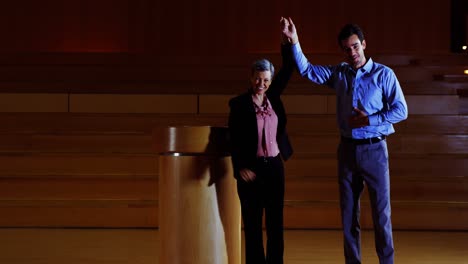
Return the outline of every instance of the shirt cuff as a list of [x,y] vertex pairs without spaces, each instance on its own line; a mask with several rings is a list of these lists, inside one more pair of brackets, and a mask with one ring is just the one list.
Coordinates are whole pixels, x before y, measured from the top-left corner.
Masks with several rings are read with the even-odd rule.
[[298,42],[295,44],[290,45],[292,46],[293,53],[296,54],[300,52],[302,52],[302,50],[299,42]]

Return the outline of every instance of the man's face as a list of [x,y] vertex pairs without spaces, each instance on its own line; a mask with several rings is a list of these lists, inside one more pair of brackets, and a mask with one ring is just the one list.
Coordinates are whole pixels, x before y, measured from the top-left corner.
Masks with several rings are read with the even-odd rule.
[[349,64],[353,66],[353,68],[357,69],[361,67],[366,63],[366,59],[364,53],[365,47],[366,49],[366,43],[364,39],[361,44],[361,42],[356,34],[352,34],[349,38],[341,41],[341,47],[343,51],[345,54],[346,59]]
[[251,85],[254,94],[264,94],[268,89],[271,83],[272,78],[271,73],[270,71],[256,71],[252,74],[251,79]]

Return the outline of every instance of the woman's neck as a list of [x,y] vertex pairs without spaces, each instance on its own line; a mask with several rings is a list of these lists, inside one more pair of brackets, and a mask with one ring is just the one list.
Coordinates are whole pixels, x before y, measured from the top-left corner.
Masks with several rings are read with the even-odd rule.
[[263,94],[254,94],[254,98],[256,102],[258,105],[262,105],[263,104],[264,96]]

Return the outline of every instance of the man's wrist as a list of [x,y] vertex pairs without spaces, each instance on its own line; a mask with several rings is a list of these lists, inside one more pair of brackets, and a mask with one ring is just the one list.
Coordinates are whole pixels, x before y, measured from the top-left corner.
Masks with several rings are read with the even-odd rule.
[[291,44],[297,44],[299,41],[298,36],[294,36],[296,37],[292,37],[290,40]]

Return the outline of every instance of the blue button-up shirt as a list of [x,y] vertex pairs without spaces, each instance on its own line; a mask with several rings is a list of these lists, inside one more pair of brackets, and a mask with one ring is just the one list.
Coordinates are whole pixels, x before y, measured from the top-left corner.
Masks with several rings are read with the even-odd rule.
[[[369,58],[364,66],[356,70],[347,63],[342,63],[334,66],[312,65],[307,59],[303,53],[299,43],[292,45],[293,53],[293,57],[296,62],[300,75],[318,84],[324,84],[335,90],[336,94],[336,102],[337,120],[341,135],[345,137],[360,139],[376,137],[383,135],[388,135],[395,132],[393,124],[406,119],[408,114],[407,105],[401,87],[393,70],[386,66],[374,62]],[[364,127],[351,129],[348,124],[348,120],[351,116],[356,114],[353,110],[354,107],[364,110],[368,115],[369,121],[369,125]]]

